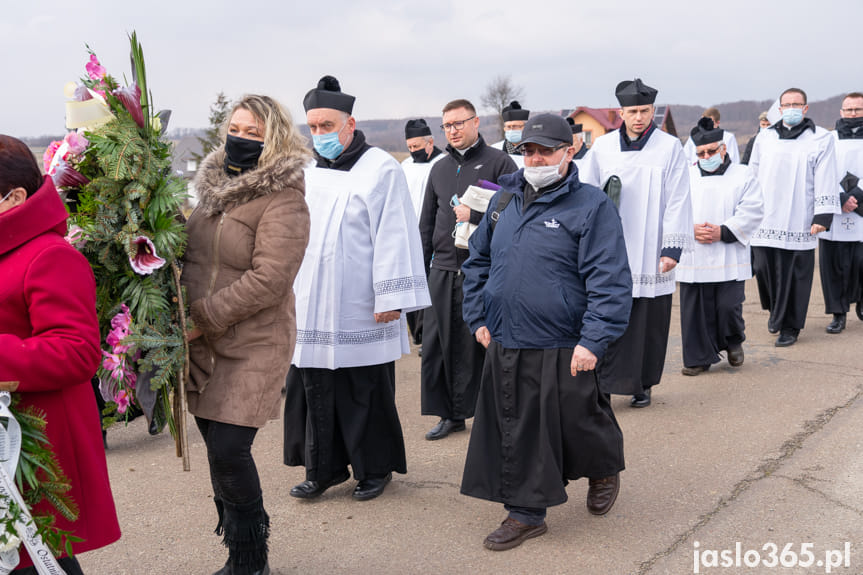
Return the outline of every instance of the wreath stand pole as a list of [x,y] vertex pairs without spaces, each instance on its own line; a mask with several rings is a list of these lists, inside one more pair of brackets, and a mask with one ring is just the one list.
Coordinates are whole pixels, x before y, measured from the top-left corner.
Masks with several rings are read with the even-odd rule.
[[174,391],[174,400],[173,404],[174,418],[177,433],[175,439],[177,457],[183,457],[183,471],[190,471],[190,463],[186,420],[187,412],[186,394],[185,385],[189,375],[189,345],[184,301],[180,277],[180,270],[175,259],[171,264],[177,293],[179,312],[180,327],[183,335],[184,349],[184,355],[183,368],[178,377],[178,381]]

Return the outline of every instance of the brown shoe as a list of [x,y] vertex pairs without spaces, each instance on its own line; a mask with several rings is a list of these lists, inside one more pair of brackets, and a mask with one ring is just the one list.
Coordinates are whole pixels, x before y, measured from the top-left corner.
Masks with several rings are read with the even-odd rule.
[[586,502],[588,510],[591,514],[598,515],[604,515],[611,509],[616,500],[619,490],[619,474],[601,479],[589,479],[589,489]]
[[484,546],[491,550],[498,551],[507,550],[518,546],[526,540],[532,538],[540,536],[547,532],[547,526],[545,522],[539,525],[527,525],[508,517],[502,523],[495,531],[488,535],[484,541]]
[[709,370],[710,366],[706,365],[707,366],[697,366],[685,367],[681,369],[681,374],[688,376],[696,376]]

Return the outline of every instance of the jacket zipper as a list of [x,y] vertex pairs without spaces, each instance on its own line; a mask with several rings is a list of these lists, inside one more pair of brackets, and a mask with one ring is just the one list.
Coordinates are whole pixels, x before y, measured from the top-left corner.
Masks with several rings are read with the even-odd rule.
[[[212,296],[214,290],[219,268],[219,254],[221,235],[226,213],[223,212],[218,223],[213,243],[213,264],[210,281],[207,293],[208,298]],[[208,346],[210,354],[210,364],[211,368],[210,377],[214,375],[216,359],[212,346]],[[203,392],[206,387],[205,384],[199,392]]]

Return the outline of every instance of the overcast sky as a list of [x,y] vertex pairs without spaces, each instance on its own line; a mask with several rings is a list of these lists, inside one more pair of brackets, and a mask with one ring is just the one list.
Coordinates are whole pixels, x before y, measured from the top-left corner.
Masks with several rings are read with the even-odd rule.
[[658,103],[709,105],[744,99],[760,100],[777,97],[784,88],[794,85],[806,89],[812,101],[863,88],[863,48],[860,38],[860,0],[723,0],[715,2],[684,0],[625,1],[401,0],[374,2],[359,0],[274,1],[270,0],[187,2],[175,0],[60,2],[2,2],[0,10],[0,132],[21,136],[62,133],[64,123],[63,84],[84,74],[88,43],[115,78],[131,77],[127,33],[136,30],[145,52],[149,84],[157,109],[173,109],[172,127],[205,127],[209,108],[219,90],[232,99],[248,91],[276,96],[303,122],[302,97],[325,73],[338,77],[344,91],[358,97],[353,114],[360,120],[439,114],[443,103],[465,96],[478,104],[485,85],[496,75],[508,75],[525,90],[524,107],[534,110],[615,105],[614,86],[621,80],[637,77],[659,89]]

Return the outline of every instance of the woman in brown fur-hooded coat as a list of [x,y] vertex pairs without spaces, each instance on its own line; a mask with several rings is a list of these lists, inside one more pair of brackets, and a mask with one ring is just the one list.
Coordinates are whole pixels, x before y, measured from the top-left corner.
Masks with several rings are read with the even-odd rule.
[[203,160],[194,183],[199,203],[187,222],[188,242],[182,279],[187,292],[194,328],[190,333],[191,380],[187,391],[188,405],[205,440],[219,518],[217,533],[223,534],[230,554],[227,565],[217,573],[268,573],[266,540],[270,521],[263,508],[259,478],[250,452],[256,431],[270,419],[278,418],[281,391],[291,362],[296,336],[293,282],[301,264],[309,237],[309,213],[304,197],[304,168],[309,156],[303,141],[283,107],[267,96],[244,96],[234,107],[227,123],[226,143]]

